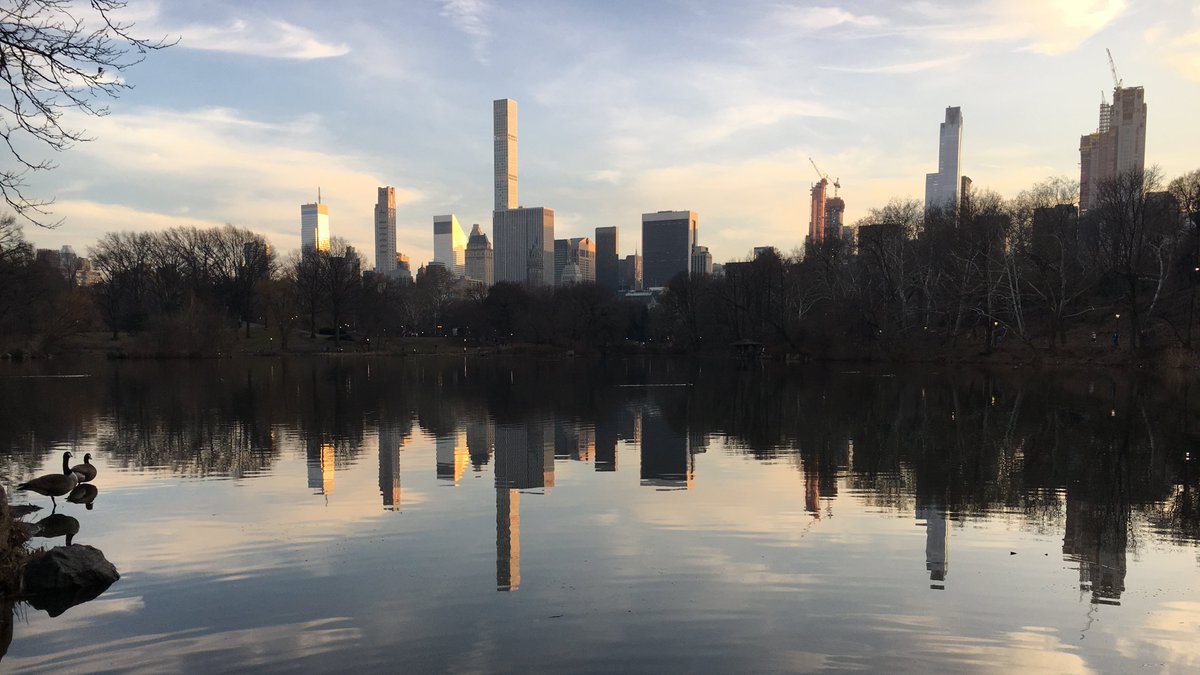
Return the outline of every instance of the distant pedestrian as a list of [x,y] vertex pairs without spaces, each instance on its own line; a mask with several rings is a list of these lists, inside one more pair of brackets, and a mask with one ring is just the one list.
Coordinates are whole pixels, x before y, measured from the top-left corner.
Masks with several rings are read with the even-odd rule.
[[1112,344],[1115,348],[1119,346],[1119,333],[1114,331],[1111,336]]
[[1091,332],[1091,341],[1093,345],[1097,342],[1098,336],[1096,331]]

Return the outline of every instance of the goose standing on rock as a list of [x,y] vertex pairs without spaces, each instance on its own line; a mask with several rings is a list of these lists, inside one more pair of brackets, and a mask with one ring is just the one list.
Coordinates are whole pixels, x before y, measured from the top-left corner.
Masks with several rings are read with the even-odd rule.
[[68,451],[63,453],[63,474],[49,474],[38,477],[17,486],[17,490],[31,491],[46,496],[50,496],[56,508],[57,503],[55,497],[65,495],[71,492],[78,484],[78,475],[71,470],[69,461],[73,455]]
[[91,453],[85,453],[84,458],[84,463],[71,467],[71,471],[78,474],[78,483],[84,483],[93,480],[97,474],[97,468],[91,464]]

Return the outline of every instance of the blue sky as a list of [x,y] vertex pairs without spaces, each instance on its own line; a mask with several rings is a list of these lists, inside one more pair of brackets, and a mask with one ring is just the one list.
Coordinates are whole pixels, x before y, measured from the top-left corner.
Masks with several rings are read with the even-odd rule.
[[105,231],[232,223],[263,232],[281,252],[299,248],[299,205],[321,193],[331,212],[331,228],[373,260],[372,211],[377,185],[394,185],[398,194],[398,246],[418,265],[432,257],[432,215],[454,212],[467,229],[476,221],[490,231],[492,196],[491,100],[505,96],[519,101],[520,202],[556,209],[556,236],[592,236],[596,226],[620,225],[623,254],[638,247],[641,212],[687,208],[700,213],[699,237],[719,261],[742,258],[756,245],[799,247],[808,228],[808,186],[817,178],[808,157],[841,182],[849,223],[893,197],[922,197],[925,173],[936,170],[938,126],[947,105],[963,107],[963,168],[977,185],[1011,196],[1048,175],[1077,176],[1079,135],[1094,130],[1101,92],[1113,89],[1104,48],[1111,48],[1124,84],[1145,86],[1148,109],[1147,159],[1171,177],[1200,166],[1195,116],[1200,106],[1200,6],[1191,0],[1060,0],[800,2],[426,0],[402,2],[130,1],[128,13],[145,35],[178,35],[180,42],[125,73],[135,88],[113,103],[106,118],[74,120],[95,139],[54,157],[60,168],[31,181],[38,194],[57,195],[54,213],[66,222],[54,232],[28,227],[25,235],[42,247],[72,243],[81,252]]

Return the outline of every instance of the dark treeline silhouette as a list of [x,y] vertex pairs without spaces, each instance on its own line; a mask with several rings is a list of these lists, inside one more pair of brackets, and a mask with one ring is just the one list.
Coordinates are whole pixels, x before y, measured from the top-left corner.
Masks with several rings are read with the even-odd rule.
[[[212,363],[108,362],[89,379],[36,379],[3,386],[2,443],[11,450],[7,475],[30,473],[63,447],[77,447],[92,437],[109,465],[167,470],[182,475],[252,476],[268,470],[287,448],[307,448],[315,461],[323,448],[331,448],[335,468],[371,456],[376,434],[396,434],[401,447],[418,428],[437,438],[477,426],[544,426],[541,438],[597,438],[595,462],[617,460],[603,440],[631,414],[642,419],[642,459],[673,467],[692,462],[701,481],[705,463],[693,458],[718,438],[727,449],[764,461],[792,461],[804,473],[806,497],[814,506],[837,496],[838,477],[876,507],[907,512],[917,504],[934,504],[959,518],[1003,510],[1034,524],[1082,523],[1109,537],[1136,517],[1178,540],[1200,540],[1200,481],[1189,453],[1200,431],[1195,385],[1190,379],[1067,373],[1031,378],[1012,371],[838,373],[810,367],[771,368],[636,357],[596,363],[516,359],[327,359],[293,361],[231,360]],[[490,448],[470,450],[476,468],[489,463]],[[578,457],[577,448],[554,449],[557,457]],[[643,387],[622,385],[692,383],[692,386]]]
[[788,254],[769,248],[752,259],[725,264],[723,277],[677,275],[649,306],[588,283],[541,289],[502,282],[489,288],[457,278],[438,265],[421,268],[413,281],[363,273],[360,253],[336,237],[328,250],[279,257],[260,235],[239,227],[110,233],[89,250],[92,286],[81,286],[82,275],[54,267],[36,255],[12,217],[0,221],[0,339],[9,347],[28,344],[33,351],[56,352],[70,336],[104,326],[116,337],[132,332],[146,354],[210,356],[238,351],[238,329],[267,331],[273,349],[292,350],[298,346],[385,350],[405,336],[457,336],[481,344],[527,343],[587,351],[641,348],[646,342],[677,351],[726,350],[731,344],[758,345],[774,353],[814,358],[890,358],[985,355],[1001,348],[1027,355],[1042,351],[1112,346],[1139,350],[1196,346],[1196,290],[1200,280],[1200,169],[1164,184],[1156,169],[1121,174],[1098,185],[1094,207],[1080,216],[1074,180],[1047,179],[1009,201],[984,190],[967,191],[958,207],[925,211],[917,200],[894,200],[858,222],[854,238],[830,237]]

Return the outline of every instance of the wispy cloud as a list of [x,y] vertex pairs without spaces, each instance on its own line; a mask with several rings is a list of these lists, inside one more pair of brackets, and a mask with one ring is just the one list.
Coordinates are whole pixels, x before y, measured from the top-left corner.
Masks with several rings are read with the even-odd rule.
[[472,48],[478,60],[483,63],[488,63],[486,49],[491,37],[491,32],[487,19],[491,9],[486,0],[442,0],[442,8],[441,15],[448,20],[459,30],[469,36],[472,40]]
[[821,69],[831,71],[862,74],[906,74],[932,70],[949,66],[960,62],[968,58],[969,54],[961,54],[949,57],[912,62],[891,64],[875,66],[821,66]]
[[1175,24],[1162,23],[1155,26],[1145,32],[1144,37],[1146,42],[1161,61],[1165,62],[1190,80],[1200,81],[1200,6],[1196,6],[1192,12],[1191,20]]
[[1128,9],[1128,0],[993,0],[978,6],[965,8],[918,3],[911,6],[927,22],[917,30],[936,39],[954,42],[1013,42],[1019,49],[1050,55],[1072,52],[1085,41],[1108,26]]
[[180,36],[179,46],[185,48],[226,52],[262,57],[308,60],[341,56],[349,52],[350,48],[344,44],[325,42],[308,29],[278,19],[236,19],[223,26],[209,25],[192,25],[168,31]]
[[840,26],[870,28],[882,26],[886,21],[882,18],[870,15],[856,15],[843,9],[835,7],[784,7],[775,12],[778,23],[786,27],[808,30],[824,30]]

